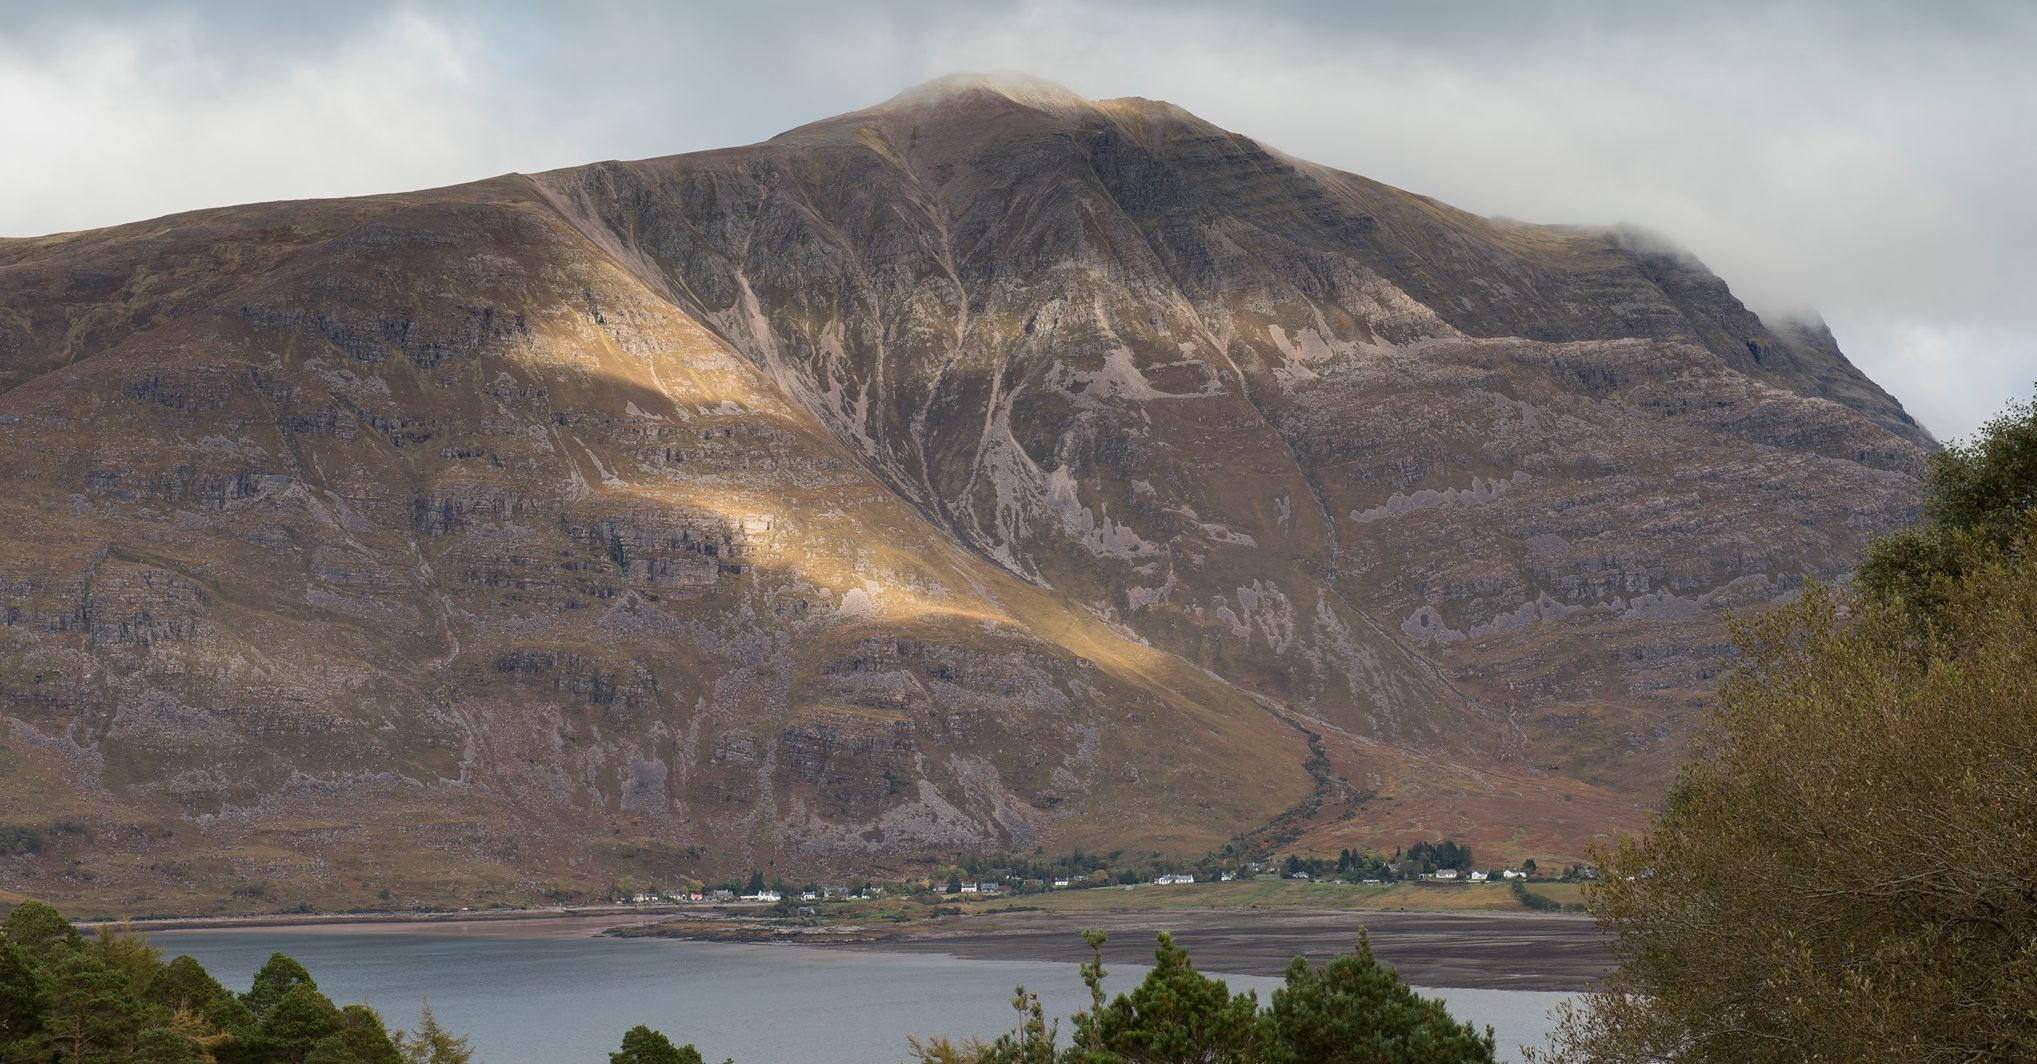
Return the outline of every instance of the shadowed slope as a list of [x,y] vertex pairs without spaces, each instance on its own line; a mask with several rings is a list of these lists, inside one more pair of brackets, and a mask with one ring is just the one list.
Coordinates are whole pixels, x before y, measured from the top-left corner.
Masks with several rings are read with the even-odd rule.
[[1633,233],[1498,223],[1268,151],[1161,102],[1087,101],[1044,83],[961,77],[743,148],[374,198],[240,207],[0,245],[0,460],[16,486],[0,502],[2,800],[69,823],[37,857],[0,857],[8,886],[120,908],[206,905],[239,889],[243,906],[508,898],[767,865],[862,870],[962,850],[1092,847],[1200,852],[1236,835],[1339,846],[1447,832],[1492,846],[1573,853],[1591,830],[1637,817],[1707,690],[1726,607],[1754,608],[1848,565],[1863,538],[1907,516],[1924,435],[1817,330],[1764,327],[1700,266]]

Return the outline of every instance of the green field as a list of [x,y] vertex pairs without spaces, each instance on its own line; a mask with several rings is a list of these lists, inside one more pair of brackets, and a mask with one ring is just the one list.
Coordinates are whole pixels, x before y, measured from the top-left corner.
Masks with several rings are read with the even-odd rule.
[[[965,911],[976,912],[1021,907],[1057,912],[1134,912],[1164,910],[1303,910],[1526,911],[1507,886],[1499,883],[1395,883],[1376,885],[1327,883],[1267,878],[1241,881],[1171,885],[1140,884],[1130,889],[1117,886],[1057,890],[1045,893],[958,902]],[[1531,890],[1560,904],[1582,903],[1582,889],[1573,883],[1536,883]],[[943,904],[956,903],[952,898],[943,898]]]

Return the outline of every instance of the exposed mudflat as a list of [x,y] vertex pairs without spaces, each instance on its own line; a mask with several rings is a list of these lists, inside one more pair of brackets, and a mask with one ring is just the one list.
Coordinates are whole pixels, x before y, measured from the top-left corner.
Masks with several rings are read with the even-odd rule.
[[142,931],[221,930],[398,932],[485,937],[574,937],[597,935],[792,944],[905,953],[935,953],[970,959],[1077,962],[1089,958],[1080,932],[1089,926],[1107,929],[1106,964],[1140,964],[1150,961],[1156,933],[1166,930],[1191,953],[1198,968],[1212,973],[1279,976],[1296,954],[1318,964],[1353,947],[1361,928],[1367,930],[1374,952],[1412,983],[1427,987],[1576,991],[1586,989],[1611,967],[1604,937],[1588,917],[1479,912],[1317,911],[1248,912],[1204,910],[1133,913],[1000,912],[896,924],[881,919],[812,925],[769,918],[761,910],[719,907],[687,910],[515,910],[463,913],[248,917],[149,921],[131,925]]
[[1404,978],[1418,986],[1567,991],[1585,990],[1611,967],[1605,937],[1588,918],[1567,916],[1395,912],[1255,914],[1218,911],[1137,915],[996,914],[921,927],[873,941],[839,944],[843,947],[902,952],[937,952],[965,958],[1059,961],[1084,961],[1089,954],[1079,932],[1089,925],[1107,929],[1106,964],[1149,963],[1156,933],[1166,931],[1191,952],[1197,968],[1214,973],[1279,976],[1296,954],[1316,963],[1351,949],[1363,927],[1377,956],[1396,967]]

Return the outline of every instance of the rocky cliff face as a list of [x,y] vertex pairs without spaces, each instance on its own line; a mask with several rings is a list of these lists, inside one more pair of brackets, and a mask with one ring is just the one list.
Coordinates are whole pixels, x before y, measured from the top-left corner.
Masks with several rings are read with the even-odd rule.
[[1847,567],[1864,538],[1906,518],[1927,437],[1814,326],[1763,324],[1694,260],[1641,233],[1500,223],[1277,154],[1160,102],[1080,100],[1053,85],[958,78],[740,150],[589,167],[392,197],[235,207],[82,234],[0,242],[0,588],[0,809],[47,834],[41,853],[0,858],[4,887],[133,907],[358,899],[511,896],[752,864],[855,869],[968,850],[1094,847],[1196,852],[1254,832],[1308,845],[1386,844],[1441,830],[1527,853],[1574,853],[1589,832],[1636,822],[1719,669],[1725,609],[1752,609]]

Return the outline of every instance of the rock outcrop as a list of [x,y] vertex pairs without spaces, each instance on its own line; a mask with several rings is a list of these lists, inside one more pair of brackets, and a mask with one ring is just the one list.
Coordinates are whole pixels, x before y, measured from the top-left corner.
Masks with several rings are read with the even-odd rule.
[[960,77],[742,149],[587,167],[381,198],[228,207],[80,234],[0,241],[0,613],[0,809],[51,838],[39,853],[0,857],[0,886],[134,909],[402,898],[521,897],[696,870],[896,867],[959,851],[1091,848],[1200,852],[1241,836],[1332,847],[1443,832],[1551,854],[1638,819],[1722,666],[1724,618],[1846,571],[1865,538],[1908,519],[1927,436],[1813,324],[1765,325],[1692,258],[1647,233],[1498,222],[1279,154],[1152,100],[1087,101],[1042,83]]

